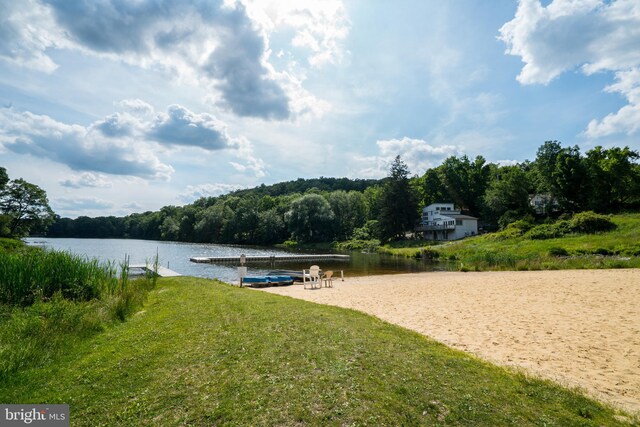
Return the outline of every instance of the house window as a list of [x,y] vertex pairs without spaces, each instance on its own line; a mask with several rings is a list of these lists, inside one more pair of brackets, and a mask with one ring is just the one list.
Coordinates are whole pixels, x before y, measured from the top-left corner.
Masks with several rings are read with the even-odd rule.
[[457,226],[461,226],[463,225],[463,221],[460,219],[456,219],[456,224]]

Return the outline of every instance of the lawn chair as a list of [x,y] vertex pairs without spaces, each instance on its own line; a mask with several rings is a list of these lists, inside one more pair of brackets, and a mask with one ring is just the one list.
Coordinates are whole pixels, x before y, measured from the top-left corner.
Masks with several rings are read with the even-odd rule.
[[333,273],[333,271],[328,271],[326,272],[325,272],[322,278],[323,283],[325,287],[333,287],[332,279]]
[[307,287],[307,282],[311,287],[311,289],[315,289],[316,285],[321,286],[320,277],[320,268],[316,265],[312,265],[309,270],[303,270],[303,279],[304,289],[308,288]]

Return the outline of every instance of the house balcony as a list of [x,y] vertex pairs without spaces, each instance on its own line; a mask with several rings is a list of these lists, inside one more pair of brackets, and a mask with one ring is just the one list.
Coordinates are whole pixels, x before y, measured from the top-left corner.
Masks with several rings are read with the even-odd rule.
[[416,231],[420,232],[427,231],[453,230],[456,228],[455,224],[450,225],[442,224],[421,224],[417,226]]

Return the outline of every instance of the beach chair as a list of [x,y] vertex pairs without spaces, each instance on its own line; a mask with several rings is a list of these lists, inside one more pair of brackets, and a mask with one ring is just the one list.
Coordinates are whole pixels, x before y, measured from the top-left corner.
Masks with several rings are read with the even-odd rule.
[[306,289],[308,284],[310,285],[311,289],[315,289],[316,285],[321,286],[320,277],[320,268],[316,265],[312,265],[309,270],[303,270],[303,279],[304,289]]
[[333,271],[326,271],[322,277],[322,280],[325,287],[333,287],[332,279],[333,273]]

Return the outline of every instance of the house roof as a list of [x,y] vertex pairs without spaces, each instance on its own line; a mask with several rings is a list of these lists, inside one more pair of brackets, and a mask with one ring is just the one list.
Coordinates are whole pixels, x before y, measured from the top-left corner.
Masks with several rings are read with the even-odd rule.
[[459,214],[461,215],[450,215],[456,219],[468,219],[477,220],[478,218],[466,215],[465,215]]

